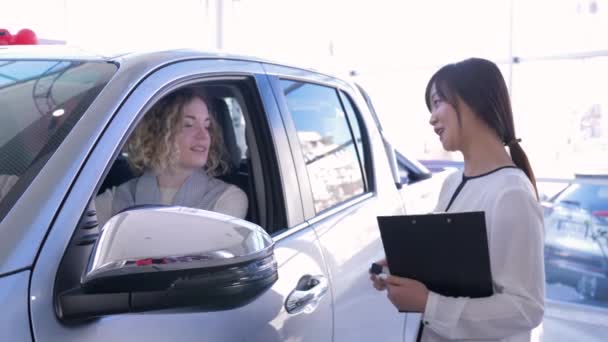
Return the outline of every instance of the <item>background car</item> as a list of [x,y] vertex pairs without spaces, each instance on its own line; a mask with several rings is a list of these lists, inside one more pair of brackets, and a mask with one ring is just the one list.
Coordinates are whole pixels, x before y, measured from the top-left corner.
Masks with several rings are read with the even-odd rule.
[[464,166],[464,161],[449,160],[433,159],[426,160],[417,160],[432,172],[440,172],[450,168],[462,169]]
[[556,194],[550,196],[545,193],[542,198],[545,211],[545,227],[546,231],[545,246],[545,263],[547,282],[552,283],[557,282],[575,287],[578,293],[587,298],[596,299],[603,299],[608,298],[608,173],[603,172],[577,174],[573,180],[566,183],[554,182],[554,189],[562,187]]

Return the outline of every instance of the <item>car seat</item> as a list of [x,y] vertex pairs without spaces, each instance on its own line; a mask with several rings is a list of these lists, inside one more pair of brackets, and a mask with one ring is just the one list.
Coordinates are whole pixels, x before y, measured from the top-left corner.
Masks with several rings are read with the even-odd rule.
[[257,208],[255,202],[253,183],[250,171],[251,169],[249,158],[243,159],[241,150],[237,142],[234,126],[228,105],[222,98],[214,98],[210,100],[211,104],[211,108],[222,131],[224,143],[226,147],[226,151],[228,155],[227,161],[230,167],[229,172],[217,177],[226,182],[234,185],[238,187],[246,193],[248,200],[248,209],[245,219],[253,222],[257,222]]
[[227,161],[231,170],[236,170],[240,166],[241,160],[241,152],[237,142],[232,120],[229,109],[225,101],[219,98],[213,98],[211,101],[211,109],[215,115],[215,118],[222,131],[223,138],[228,156],[228,160]]

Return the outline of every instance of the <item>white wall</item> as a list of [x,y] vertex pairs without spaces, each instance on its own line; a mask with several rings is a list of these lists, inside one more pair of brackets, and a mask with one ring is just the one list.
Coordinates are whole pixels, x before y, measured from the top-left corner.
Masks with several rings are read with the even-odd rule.
[[34,30],[39,38],[62,40],[69,44],[101,51],[190,47],[195,48],[210,48],[215,46],[215,14],[214,10],[215,0],[103,0],[20,0],[3,4],[0,13],[0,26],[8,29],[13,34],[25,27]]

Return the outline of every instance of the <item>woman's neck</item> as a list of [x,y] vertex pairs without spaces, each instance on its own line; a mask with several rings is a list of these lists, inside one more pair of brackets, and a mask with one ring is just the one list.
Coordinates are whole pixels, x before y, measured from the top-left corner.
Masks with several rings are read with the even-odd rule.
[[184,183],[192,174],[195,171],[191,170],[175,169],[173,170],[167,170],[157,174],[157,179],[159,187],[168,188],[180,188]]
[[481,135],[476,137],[462,150],[464,161],[464,174],[469,177],[483,174],[504,166],[513,166],[514,164],[510,156],[506,151],[504,146],[496,136],[485,134],[487,135],[479,134]]

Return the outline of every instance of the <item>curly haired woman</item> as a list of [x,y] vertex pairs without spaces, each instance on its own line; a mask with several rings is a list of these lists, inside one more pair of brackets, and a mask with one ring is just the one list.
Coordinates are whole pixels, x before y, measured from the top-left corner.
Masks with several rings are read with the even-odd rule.
[[220,128],[208,109],[206,97],[189,89],[183,89],[172,93],[159,101],[144,117],[142,121],[136,128],[126,145],[129,163],[139,176],[120,185],[107,190],[96,198],[95,203],[100,224],[105,223],[110,217],[124,209],[135,205],[154,204],[176,205],[214,211],[241,218],[245,217],[248,204],[246,194],[236,186],[224,182],[213,177],[223,173],[229,168],[224,158],[223,141]]

